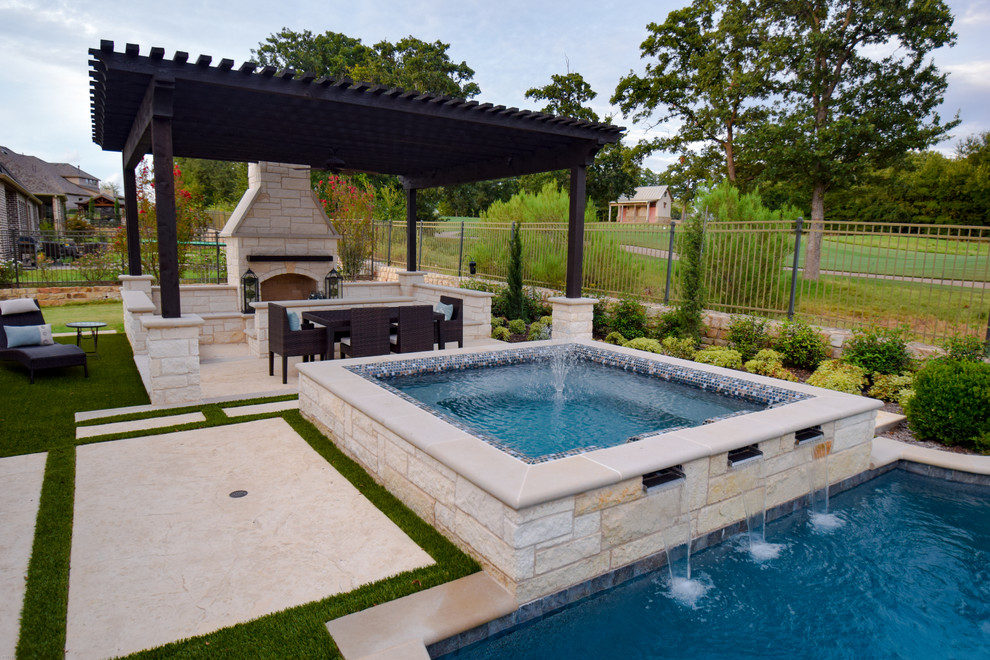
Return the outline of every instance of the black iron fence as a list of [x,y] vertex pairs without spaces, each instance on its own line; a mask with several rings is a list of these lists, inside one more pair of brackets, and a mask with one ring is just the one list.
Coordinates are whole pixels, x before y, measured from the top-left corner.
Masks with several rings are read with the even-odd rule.
[[[114,228],[74,232],[21,232],[0,231],[0,286],[30,287],[45,286],[70,286],[118,283],[118,275],[127,273],[127,243],[123,229]],[[209,231],[193,240],[179,242],[181,278],[182,283],[226,283],[226,259],[224,247],[216,231]],[[152,234],[141,238],[142,270],[157,279],[157,242]]]
[[[799,318],[822,326],[846,328],[874,325],[893,327],[906,324],[917,339],[931,341],[957,335],[985,336],[990,330],[990,228],[936,225],[896,225],[880,223],[826,223],[818,228],[799,220],[763,222],[707,222],[702,253],[706,308],[778,318]],[[682,228],[677,224],[592,223],[584,228],[583,287],[585,294],[675,304],[681,297]],[[507,272],[511,224],[481,222],[421,222],[416,236],[420,269],[467,277],[472,261],[479,277],[504,281]],[[558,290],[565,288],[567,223],[522,224],[524,278],[527,284]],[[406,265],[405,223],[386,223],[376,226],[375,260],[391,265]],[[808,256],[809,245],[819,253],[817,272]]]

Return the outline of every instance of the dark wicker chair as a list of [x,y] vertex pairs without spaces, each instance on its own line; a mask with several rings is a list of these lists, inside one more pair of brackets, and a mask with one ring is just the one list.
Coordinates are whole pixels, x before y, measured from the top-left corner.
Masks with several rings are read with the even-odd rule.
[[455,298],[446,296],[440,296],[440,303],[448,304],[453,306],[453,313],[449,321],[439,321],[437,324],[437,336],[436,338],[439,348],[444,349],[447,342],[457,341],[459,347],[463,348],[463,300],[459,298]]
[[84,366],[84,376],[88,378],[88,369],[85,351],[78,346],[58,343],[50,345],[8,348],[7,336],[5,330],[5,326],[29,326],[46,324],[39,307],[36,311],[17,314],[0,315],[0,360],[9,361],[17,361],[29,370],[29,382],[34,385],[34,375],[36,370],[76,366]]
[[322,360],[327,358],[328,348],[328,334],[326,328],[304,328],[294,331],[290,330],[286,308],[272,303],[268,305],[269,317],[269,370],[270,376],[274,376],[274,357],[276,353],[282,356],[282,383],[287,384],[288,356],[303,356],[305,362],[316,355],[320,355]]
[[350,338],[340,340],[341,357],[362,357],[388,354],[390,350],[389,338],[390,334],[389,309],[383,307],[376,308],[355,308],[351,310]]
[[398,307],[398,324],[396,331],[390,342],[391,350],[397,353],[405,353],[427,351],[433,350],[435,334],[433,308],[428,305]]

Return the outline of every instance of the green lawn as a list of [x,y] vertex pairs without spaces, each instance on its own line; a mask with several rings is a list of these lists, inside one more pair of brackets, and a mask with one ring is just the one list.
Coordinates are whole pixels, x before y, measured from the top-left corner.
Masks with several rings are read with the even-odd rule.
[[66,323],[78,321],[101,321],[107,323],[107,330],[115,330],[119,333],[124,333],[122,301],[101,301],[99,302],[73,303],[57,306],[45,306],[42,310],[46,322],[51,324],[53,332],[76,332],[72,329],[65,327]]

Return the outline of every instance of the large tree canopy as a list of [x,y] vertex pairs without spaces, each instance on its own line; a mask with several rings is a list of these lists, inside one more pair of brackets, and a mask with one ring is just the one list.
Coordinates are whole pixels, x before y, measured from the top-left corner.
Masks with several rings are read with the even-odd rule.
[[959,121],[942,122],[935,109],[942,103],[947,80],[928,57],[932,50],[955,41],[950,10],[942,0],[763,0],[763,15],[771,29],[770,52],[785,64],[780,78],[782,97],[774,109],[772,120],[761,126],[761,138],[767,173],[774,178],[788,177],[805,185],[811,192],[811,232],[807,246],[804,276],[810,280],[818,278],[825,195],[831,189],[851,183],[865,166],[885,167],[909,151],[932,145]]
[[767,26],[757,19],[759,9],[756,0],[697,0],[689,6],[669,13],[664,24],[650,23],[647,27],[650,34],[641,46],[642,58],[649,58],[643,77],[632,73],[621,79],[612,98],[626,116],[658,124],[673,120],[681,122],[677,130],[652,142],[653,149],[682,153],[691,145],[702,144],[721,153],[708,152],[709,156],[721,157],[727,178],[734,183],[737,179],[737,143],[740,132],[767,115],[762,102],[774,92],[772,74],[776,65],[766,52]]
[[317,36],[308,30],[298,33],[284,27],[280,32],[269,36],[252,52],[260,64],[284,68],[289,67],[326,76],[341,77],[424,92],[470,99],[480,93],[480,87],[472,81],[475,72],[464,62],[454,63],[448,55],[449,44],[436,41],[431,43],[409,36],[394,44],[384,39],[370,48],[359,40],[330,30]]

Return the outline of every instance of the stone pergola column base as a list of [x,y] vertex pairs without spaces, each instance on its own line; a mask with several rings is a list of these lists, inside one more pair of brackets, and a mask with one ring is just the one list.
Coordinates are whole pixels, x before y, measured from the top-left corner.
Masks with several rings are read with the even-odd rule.
[[127,275],[119,275],[118,278],[121,283],[121,293],[129,291],[139,291],[146,294],[152,300],[152,287],[153,277],[150,275],[141,275],[137,276]]
[[425,284],[425,271],[399,271],[397,274],[400,287],[400,294],[403,296],[414,296],[415,292],[415,285]]
[[196,315],[184,315],[178,318],[164,318],[160,316],[151,316],[140,318],[146,332],[148,363],[148,376],[145,383],[148,390],[152,405],[164,405],[198,401],[201,397],[199,353],[199,337],[203,319]]
[[598,301],[593,298],[577,298],[555,297],[548,300],[552,305],[552,340],[556,343],[566,343],[579,339],[592,340],[594,306]]

